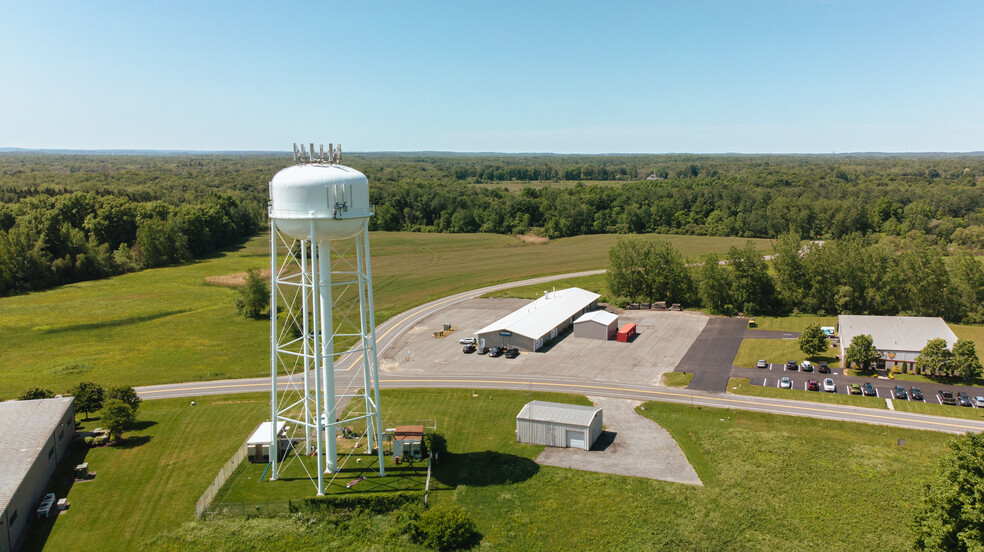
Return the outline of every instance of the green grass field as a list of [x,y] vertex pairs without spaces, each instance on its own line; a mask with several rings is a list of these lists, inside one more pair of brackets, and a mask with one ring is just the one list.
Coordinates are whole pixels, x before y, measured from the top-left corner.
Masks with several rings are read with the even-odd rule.
[[[481,547],[503,550],[558,550],[581,549],[631,550],[834,550],[839,551],[912,550],[907,525],[922,483],[931,476],[950,436],[938,433],[662,403],[647,403],[643,414],[662,424],[678,441],[706,485],[698,487],[651,480],[540,466],[531,462],[542,448],[514,443],[515,414],[526,401],[550,395],[500,391],[484,391],[474,398],[469,390],[386,390],[383,407],[411,419],[433,418],[454,453],[434,475],[445,489],[432,494],[432,501],[453,501],[471,514],[484,538]],[[231,550],[249,536],[264,536],[264,550],[316,550],[326,531],[312,531],[308,521],[284,517],[263,521],[229,520],[191,524],[179,529],[169,521],[172,532],[156,538],[152,550],[185,551],[205,549]],[[358,529],[365,540],[337,538],[330,540],[341,550],[413,549],[380,540],[391,521],[379,516],[361,521]],[[898,437],[908,440],[905,448],[896,447]]]
[[802,332],[808,324],[815,323],[824,326],[837,327],[837,316],[832,316],[794,315],[780,317],[770,316],[757,316],[753,317],[758,327],[752,329],[763,330]]
[[729,393],[751,396],[787,399],[833,404],[843,404],[855,406],[861,406],[879,409],[888,409],[884,399],[875,397],[867,397],[860,395],[849,395],[844,392],[843,386],[835,393],[808,391],[801,389],[782,389],[772,386],[766,387],[759,385],[754,386],[750,384],[749,378],[740,378],[734,377],[729,379],[728,388]]
[[800,350],[796,339],[744,339],[741,344],[733,362],[735,366],[750,368],[754,368],[757,361],[763,359],[771,363],[778,363],[782,364],[792,359],[798,363],[809,358],[813,362],[826,361],[831,368],[839,368],[841,363],[834,358],[839,352],[831,347],[828,354],[815,357],[809,357]]
[[912,401],[893,401],[894,410],[911,412],[930,415],[979,420],[984,419],[984,413],[982,409],[938,404],[934,396],[927,396],[926,402]]
[[[183,522],[193,519],[195,503],[221,467],[246,439],[268,410],[268,396],[263,394],[196,397],[197,406],[191,407],[186,399],[149,400],[140,405],[138,429],[126,433],[127,443],[122,447],[99,447],[76,453],[61,463],[53,482],[59,497],[67,496],[71,506],[67,512],[47,522],[33,524],[24,551],[51,550],[96,550],[109,552],[140,549],[140,543],[156,533],[178,527]],[[68,487],[65,477],[75,465],[84,461],[97,476],[92,480]],[[85,424],[87,429],[99,427],[99,420],[91,420]]]
[[[204,283],[207,277],[233,274],[269,264],[268,237],[260,236],[239,247],[209,258],[177,266],[148,270],[102,280],[78,283],[28,295],[0,298],[0,333],[4,341],[0,351],[0,399],[12,398],[28,387],[41,386],[61,393],[79,381],[93,381],[105,386],[120,384],[135,385],[260,376],[268,371],[269,323],[242,319],[234,309],[234,289]],[[443,296],[486,285],[536,276],[607,267],[608,250],[618,236],[596,235],[561,239],[540,245],[528,245],[515,237],[491,234],[372,233],[371,241],[377,323],[409,308]],[[666,236],[686,254],[725,250],[732,245],[744,243],[742,239],[686,236]],[[768,240],[756,242],[767,248]]]
[[693,378],[693,373],[667,372],[662,375],[662,383],[667,386],[672,387],[685,387],[689,385]]

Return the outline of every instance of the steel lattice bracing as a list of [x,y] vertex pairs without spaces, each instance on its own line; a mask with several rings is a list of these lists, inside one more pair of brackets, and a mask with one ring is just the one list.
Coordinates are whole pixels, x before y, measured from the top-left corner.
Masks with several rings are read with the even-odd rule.
[[[339,469],[336,446],[338,429],[348,423],[365,423],[366,451],[377,450],[380,476],[385,476],[380,418],[378,372],[367,218],[361,233],[352,238],[327,241],[317,237],[313,220],[309,239],[298,240],[284,235],[277,230],[276,221],[271,220],[271,416],[274,421],[285,421],[292,429],[290,440],[304,443],[294,451],[317,456],[316,473],[310,475],[320,496],[325,490],[325,474],[337,473]],[[362,389],[335,389],[335,369],[363,371]],[[279,477],[280,459],[271,445],[271,481]],[[358,401],[343,419],[340,407],[350,400]],[[279,388],[277,378],[287,375],[290,383]],[[271,443],[277,443],[278,436],[271,433]]]

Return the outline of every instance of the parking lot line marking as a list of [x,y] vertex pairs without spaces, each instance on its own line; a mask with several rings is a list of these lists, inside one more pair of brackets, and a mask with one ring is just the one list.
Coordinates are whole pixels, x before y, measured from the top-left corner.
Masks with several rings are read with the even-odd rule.
[[[581,384],[538,382],[540,386],[617,391],[691,399],[698,398],[691,394],[675,392]],[[701,400],[718,401],[724,403],[730,403],[772,407],[779,406],[793,410],[799,410],[841,415],[846,412],[831,409],[787,404],[777,405],[773,403],[724,397],[700,396]],[[380,382],[393,383],[483,383],[520,385],[527,386],[532,383],[528,380],[519,381],[499,380],[488,380],[424,379],[420,380],[408,379],[381,379]],[[954,418],[952,422],[940,422],[929,420],[917,420],[918,422],[933,425],[979,430],[978,426],[962,425],[959,418]],[[864,418],[882,419],[898,422],[899,418],[864,412],[851,412],[851,414]]]
[[767,378],[763,378],[763,382],[762,386],[765,387],[767,386]]

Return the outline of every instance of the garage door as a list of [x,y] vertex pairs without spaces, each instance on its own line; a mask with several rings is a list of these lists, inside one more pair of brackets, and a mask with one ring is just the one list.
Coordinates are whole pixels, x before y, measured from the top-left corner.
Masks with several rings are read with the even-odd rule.
[[567,431],[567,447],[571,448],[575,448],[584,449],[585,447],[584,433],[580,431]]

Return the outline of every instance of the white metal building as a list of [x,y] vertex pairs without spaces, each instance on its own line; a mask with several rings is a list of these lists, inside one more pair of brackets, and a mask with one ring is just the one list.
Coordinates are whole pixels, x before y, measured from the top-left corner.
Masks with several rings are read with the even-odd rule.
[[599,407],[575,405],[540,401],[531,401],[525,405],[517,416],[517,440],[521,443],[536,444],[550,446],[576,448],[588,451],[603,431],[603,409]]
[[582,314],[574,323],[574,336],[593,339],[606,340],[613,339],[618,329],[619,316],[603,310],[599,310]]
[[[271,438],[272,422],[265,421],[260,424],[247,441],[247,457],[250,462],[259,463],[265,463],[270,461],[270,444]],[[280,452],[285,452],[289,444],[286,434],[284,421],[277,421],[277,432]]]
[[479,340],[484,340],[487,347],[514,347],[529,351],[536,351],[566,329],[582,314],[595,309],[600,295],[578,288],[569,288],[550,292],[519,309],[483,328],[476,333]]
[[951,350],[957,338],[941,317],[864,316],[860,315],[840,315],[838,319],[838,333],[840,340],[841,359],[845,357],[846,351],[852,339],[858,335],[871,335],[875,347],[881,355],[881,361],[889,369],[897,365],[903,369],[912,365],[922,349],[930,339],[943,338]]
[[75,434],[73,397],[0,402],[0,552],[9,552],[16,549],[28,523],[37,516],[35,512],[50,479],[58,463],[66,454]]

